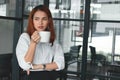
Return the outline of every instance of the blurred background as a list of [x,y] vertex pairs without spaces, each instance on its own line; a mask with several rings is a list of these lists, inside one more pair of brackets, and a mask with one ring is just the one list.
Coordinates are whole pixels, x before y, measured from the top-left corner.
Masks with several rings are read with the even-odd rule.
[[24,80],[22,77],[24,76],[19,67],[16,59],[15,50],[17,42],[19,38],[20,34],[26,31],[28,16],[30,11],[37,5],[43,4],[44,5],[48,6],[52,13],[56,34],[56,39],[62,46],[65,55],[66,65],[66,66],[62,73],[62,78],[60,75],[60,79],[65,80],[120,80],[120,26],[120,0],[0,0],[0,80]]

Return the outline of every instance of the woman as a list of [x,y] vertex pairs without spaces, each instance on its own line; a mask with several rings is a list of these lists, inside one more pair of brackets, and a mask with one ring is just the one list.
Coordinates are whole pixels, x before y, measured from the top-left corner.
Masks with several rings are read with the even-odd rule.
[[[62,70],[64,67],[64,55],[61,47],[55,40],[55,33],[54,29],[52,16],[50,11],[47,7],[43,5],[39,5],[34,8],[33,9],[30,14],[29,17],[27,31],[26,33],[22,33],[18,41],[18,43],[16,49],[16,53],[19,65],[23,70],[27,71],[27,75],[28,75],[30,80],[51,80],[55,80],[55,78],[53,79],[52,72],[53,74],[53,70]],[[40,42],[41,38],[39,35],[40,30],[41,31],[50,31],[51,35],[50,36],[50,42],[48,43],[42,43]]]

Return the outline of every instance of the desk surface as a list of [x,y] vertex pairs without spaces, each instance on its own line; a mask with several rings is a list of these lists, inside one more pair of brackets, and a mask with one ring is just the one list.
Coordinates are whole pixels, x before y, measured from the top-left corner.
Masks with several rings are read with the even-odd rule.
[[116,67],[120,67],[120,64],[119,64],[115,62],[113,63],[108,64],[108,66]]

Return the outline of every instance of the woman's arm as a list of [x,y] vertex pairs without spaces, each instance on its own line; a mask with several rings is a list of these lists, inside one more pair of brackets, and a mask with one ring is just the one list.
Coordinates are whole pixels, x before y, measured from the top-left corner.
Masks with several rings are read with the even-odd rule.
[[32,63],[35,51],[37,43],[39,42],[40,37],[37,31],[36,31],[32,34],[30,44],[27,52],[24,58],[26,62]]
[[26,62],[31,63],[32,63],[35,51],[36,45],[36,43],[32,41],[31,40],[30,45],[26,54],[24,58]]
[[58,67],[56,63],[54,62],[46,64],[36,64],[38,65],[34,64],[33,65],[33,69],[38,69],[49,70],[47,71],[52,70],[58,69]]
[[31,39],[27,33],[23,33],[23,35],[22,33],[18,41],[16,48],[16,54],[19,65],[23,70],[28,70],[31,66],[27,63],[32,63],[32,62],[34,55],[37,42],[38,40],[39,42],[39,37],[33,37],[32,35]]

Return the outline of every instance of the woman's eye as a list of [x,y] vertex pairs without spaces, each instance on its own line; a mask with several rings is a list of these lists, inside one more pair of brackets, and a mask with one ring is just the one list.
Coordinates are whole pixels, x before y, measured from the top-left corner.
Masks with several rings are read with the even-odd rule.
[[43,20],[48,20],[48,18],[43,18]]
[[[45,17],[46,18],[41,18],[42,21],[47,21],[49,19]],[[34,18],[34,20],[40,20],[40,18]]]
[[36,20],[40,20],[37,18],[33,19]]

